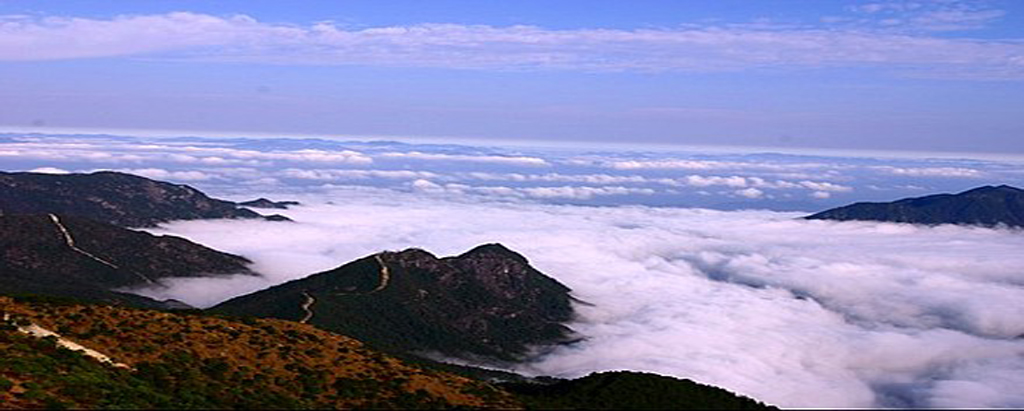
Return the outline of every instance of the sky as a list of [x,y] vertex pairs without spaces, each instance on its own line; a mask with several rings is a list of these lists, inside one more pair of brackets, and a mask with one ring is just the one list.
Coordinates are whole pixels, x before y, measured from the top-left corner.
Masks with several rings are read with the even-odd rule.
[[690,145],[1006,153],[1024,153],[1024,4],[1012,1],[915,0],[907,1],[513,1],[308,1],[299,6],[275,1],[0,1],[0,128],[10,131],[97,130],[125,129],[281,135],[324,135],[356,139],[387,137],[470,139],[483,142],[526,141],[584,144],[613,142]]

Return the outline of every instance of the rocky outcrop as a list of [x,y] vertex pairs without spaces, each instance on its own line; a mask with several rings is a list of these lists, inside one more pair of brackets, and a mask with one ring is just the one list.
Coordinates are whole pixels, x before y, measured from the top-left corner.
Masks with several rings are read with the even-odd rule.
[[383,349],[395,352],[444,355],[495,361],[516,361],[529,354],[531,347],[569,341],[572,333],[565,325],[574,315],[568,288],[530,266],[526,258],[498,244],[488,244],[455,257],[440,258],[420,249],[381,253],[366,257],[334,269],[231,300],[214,307],[214,311],[232,314],[299,320],[351,336]]
[[955,194],[943,194],[904,199],[893,202],[881,203],[863,202],[828,210],[806,217],[807,219],[830,220],[861,220],[926,224],[956,224],[989,226],[1004,225],[1014,227],[1024,227],[1024,190],[1005,185],[999,186],[985,186]]

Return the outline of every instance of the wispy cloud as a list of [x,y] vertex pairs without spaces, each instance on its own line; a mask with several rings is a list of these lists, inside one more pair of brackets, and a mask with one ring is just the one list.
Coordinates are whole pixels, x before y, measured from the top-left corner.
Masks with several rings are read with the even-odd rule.
[[964,178],[977,178],[985,176],[981,171],[975,169],[962,167],[904,167],[880,166],[875,169],[891,174],[896,175],[918,177],[941,177]]
[[535,166],[549,166],[550,164],[545,160],[537,157],[517,156],[483,155],[454,154],[434,153],[428,153],[416,151],[410,152],[391,152],[379,154],[383,157],[435,161],[446,161],[469,162],[516,165]]
[[948,1],[936,0],[904,0],[902,1],[893,1],[873,2],[851,6],[851,11],[862,14],[861,19],[853,20],[862,23],[875,23],[883,26],[932,31],[954,31],[979,29],[987,26],[1006,14],[1004,10],[992,8],[988,3],[983,1],[959,0]]
[[494,197],[517,198],[551,199],[586,200],[596,197],[607,196],[648,195],[657,193],[654,189],[617,186],[553,186],[531,187],[485,186],[474,186],[456,183],[439,184],[425,179],[418,179],[409,184],[417,192],[434,194],[457,195],[478,195]]
[[115,171],[143,176],[154,179],[163,180],[192,181],[202,181],[214,178],[214,175],[199,171],[173,171],[157,168],[140,168],[136,169],[101,169],[99,170]]
[[425,171],[401,170],[373,170],[351,169],[304,169],[290,168],[280,171],[278,174],[283,177],[300,179],[325,181],[348,180],[359,180],[375,178],[390,179],[427,179],[440,177],[436,173]]
[[[149,56],[167,58],[284,64],[371,65],[513,70],[560,69],[599,71],[683,71],[706,72],[774,68],[880,67],[924,74],[938,74],[971,78],[1024,79],[1024,46],[1019,42],[930,36],[926,34],[849,26],[806,27],[751,25],[719,26],[693,26],[659,29],[550,29],[542,27],[434,24],[349,29],[324,22],[306,26],[265,23],[244,15],[225,17],[186,12],[148,15],[127,15],[106,19],[71,17],[36,18],[21,16],[0,19],[0,60],[46,60],[122,56]],[[999,11],[944,8],[914,15],[918,26],[945,28],[978,25],[998,16]],[[889,8],[865,5],[862,11],[883,11]]]

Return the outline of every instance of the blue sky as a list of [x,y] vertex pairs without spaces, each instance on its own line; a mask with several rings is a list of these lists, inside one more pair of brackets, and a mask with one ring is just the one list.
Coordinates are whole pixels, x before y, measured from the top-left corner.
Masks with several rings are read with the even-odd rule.
[[1017,153],[1024,153],[1024,4],[1007,1],[885,1],[838,2],[802,1],[504,1],[334,1],[291,3],[263,1],[0,1],[0,120],[7,130],[88,129],[174,130],[292,135],[310,134],[357,138],[388,136],[560,142],[624,142],[693,145]]

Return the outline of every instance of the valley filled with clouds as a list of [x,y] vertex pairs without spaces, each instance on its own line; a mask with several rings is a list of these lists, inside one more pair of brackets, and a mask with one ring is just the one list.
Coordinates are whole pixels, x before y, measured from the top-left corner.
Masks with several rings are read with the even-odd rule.
[[346,188],[325,197],[300,197],[307,205],[284,211],[295,223],[239,221],[198,221],[170,223],[153,232],[174,234],[252,259],[264,278],[180,279],[166,287],[137,291],[158,298],[176,298],[203,306],[336,266],[379,251],[418,247],[441,256],[454,255],[481,243],[499,242],[525,255],[538,269],[573,288],[579,318],[571,324],[583,341],[556,349],[515,370],[531,374],[577,377],[593,371],[616,369],[644,370],[683,377],[721,386],[783,407],[905,407],[1018,406],[1024,401],[1017,389],[1024,381],[1024,308],[1019,303],[1024,296],[1020,274],[1024,238],[1019,231],[948,226],[928,227],[884,223],[808,221],[796,219],[803,214],[767,211],[725,211],[637,206],[601,207],[451,199],[372,188]]
[[845,156],[745,152],[530,148],[293,139],[233,140],[21,135],[0,139],[0,154],[8,168],[55,173],[117,170],[196,187],[214,195],[241,201],[259,197],[301,201],[303,205],[283,211],[294,223],[230,220],[172,222],[150,231],[176,235],[251,259],[260,276],[171,280],[161,286],[132,291],[158,298],[175,298],[201,307],[337,266],[379,251],[419,247],[440,256],[453,255],[483,243],[500,242],[526,256],[538,269],[573,288],[579,316],[571,325],[582,341],[544,352],[515,370],[527,374],[575,377],[599,370],[622,369],[652,371],[714,384],[784,407],[959,407],[1024,405],[1018,387],[1024,384],[1024,283],[1020,269],[1024,264],[1024,235],[1014,229],[801,220],[808,213],[848,202],[955,191],[989,183],[1021,184],[1019,160]]

